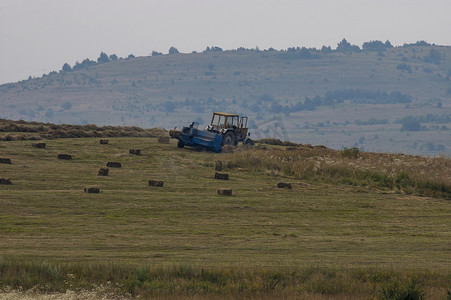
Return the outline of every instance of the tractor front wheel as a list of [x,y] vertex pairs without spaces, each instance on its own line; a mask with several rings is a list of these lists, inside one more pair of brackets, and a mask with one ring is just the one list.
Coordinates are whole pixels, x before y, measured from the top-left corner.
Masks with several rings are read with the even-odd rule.
[[183,141],[179,140],[177,144],[178,149],[179,148],[183,148],[185,144],[184,143]]
[[229,145],[234,146],[235,144],[235,136],[233,132],[227,132],[223,137],[223,145]]

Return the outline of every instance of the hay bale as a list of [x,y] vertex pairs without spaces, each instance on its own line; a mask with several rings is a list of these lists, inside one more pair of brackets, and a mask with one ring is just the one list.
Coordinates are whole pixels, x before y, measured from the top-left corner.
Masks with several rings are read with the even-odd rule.
[[100,168],[98,172],[98,176],[108,176],[109,168]]
[[72,158],[72,156],[68,154],[58,154],[58,159],[63,160],[71,160]]
[[215,179],[225,180],[229,180],[229,175],[226,173],[220,173],[216,172],[215,175]]
[[232,196],[232,189],[217,189],[217,194],[220,195],[228,196]]
[[100,190],[99,186],[95,185],[91,185],[93,186],[88,186],[84,187],[84,192],[89,193],[99,193],[100,191]]
[[149,186],[159,187],[163,187],[164,182],[162,181],[153,180],[149,180],[148,183]]
[[169,136],[161,136],[159,137],[158,138],[158,143],[167,144],[169,144],[170,138]]
[[222,167],[223,167],[222,161],[218,161],[220,160],[216,161],[215,162],[215,171],[222,171]]
[[100,144],[108,144],[109,142],[109,140],[107,139],[100,139]]
[[129,149],[129,153],[132,154],[136,155],[140,155],[140,149]]
[[0,177],[0,184],[5,184],[3,185],[10,184],[11,184],[11,182],[10,178],[6,178]]
[[292,187],[291,183],[287,183],[281,182],[277,184],[277,187],[280,188],[287,188],[291,189]]
[[12,163],[10,158],[0,158],[0,163],[6,164],[10,164]]
[[116,168],[121,168],[121,163],[117,162],[107,162],[107,167]]
[[46,148],[46,143],[33,143],[32,146],[36,148],[40,148],[42,149]]

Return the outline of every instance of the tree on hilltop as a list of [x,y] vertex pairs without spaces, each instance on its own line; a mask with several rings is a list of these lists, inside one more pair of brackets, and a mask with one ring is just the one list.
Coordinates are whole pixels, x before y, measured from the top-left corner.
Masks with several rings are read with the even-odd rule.
[[363,51],[364,50],[371,51],[376,51],[380,52],[384,51],[389,48],[394,48],[388,40],[384,43],[381,41],[376,40],[374,41],[364,42],[362,46]]
[[409,43],[411,44],[404,43],[403,47],[416,46],[430,46],[432,45],[423,40],[419,41],[415,42],[417,43]]
[[171,48],[170,46],[169,53],[170,54],[179,54],[180,53],[176,48],[172,46]]
[[207,48],[203,51],[206,52],[221,52],[224,50],[221,48],[216,46],[212,46],[211,48],[207,46]]
[[105,63],[109,61],[109,57],[108,56],[105,52],[101,52],[99,58],[97,60],[98,63]]
[[89,66],[93,66],[97,64],[96,63],[95,61],[92,61],[87,58],[83,60],[82,63],[80,63],[77,61],[73,67],[72,70],[74,70],[74,71],[89,67]]
[[356,45],[351,45],[344,37],[343,39],[339,44],[338,42],[336,51],[339,52],[360,52],[361,49]]
[[62,66],[62,70],[66,72],[72,71],[71,70],[72,68],[71,67],[68,63],[66,63]]
[[327,47],[323,45],[320,51],[323,53],[331,53],[332,51],[331,47],[329,46],[327,46]]

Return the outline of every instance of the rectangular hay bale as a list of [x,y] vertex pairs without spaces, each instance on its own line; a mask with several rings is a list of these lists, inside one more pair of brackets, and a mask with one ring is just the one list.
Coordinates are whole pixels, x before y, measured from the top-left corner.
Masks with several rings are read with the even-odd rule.
[[68,154],[58,154],[58,159],[63,160],[71,160],[72,158],[72,156]]
[[10,158],[0,158],[0,163],[6,164],[10,164],[12,163]]
[[88,186],[84,187],[84,192],[89,193],[99,193],[100,191],[100,190],[99,186],[94,185],[92,186]]
[[229,175],[226,173],[220,173],[216,172],[215,175],[215,179],[224,180],[229,180]]
[[140,149],[129,149],[129,153],[132,154],[136,155],[140,155],[141,153],[140,154]]
[[232,189],[217,189],[217,194],[220,195],[228,196],[232,196]]
[[109,140],[107,139],[100,139],[100,144],[108,144],[109,142]]
[[46,143],[33,143],[32,146],[36,148],[40,148],[42,149],[46,148]]
[[108,176],[109,168],[100,168],[98,172],[98,176]]
[[291,189],[292,187],[291,183],[287,183],[281,182],[277,184],[277,187],[280,188],[286,188]]
[[163,181],[153,180],[149,180],[148,183],[149,186],[162,187],[163,187],[164,182]]
[[116,168],[121,168],[121,163],[117,162],[107,162],[107,167]]
[[11,184],[11,182],[10,178],[5,178],[1,177],[0,180],[0,184],[5,184],[3,185],[10,184]]

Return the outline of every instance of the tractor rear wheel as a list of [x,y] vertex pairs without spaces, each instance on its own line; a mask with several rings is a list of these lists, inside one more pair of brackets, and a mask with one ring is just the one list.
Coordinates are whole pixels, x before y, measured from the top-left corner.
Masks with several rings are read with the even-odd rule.
[[227,132],[223,137],[223,145],[229,145],[234,146],[235,144],[235,136],[233,132]]

